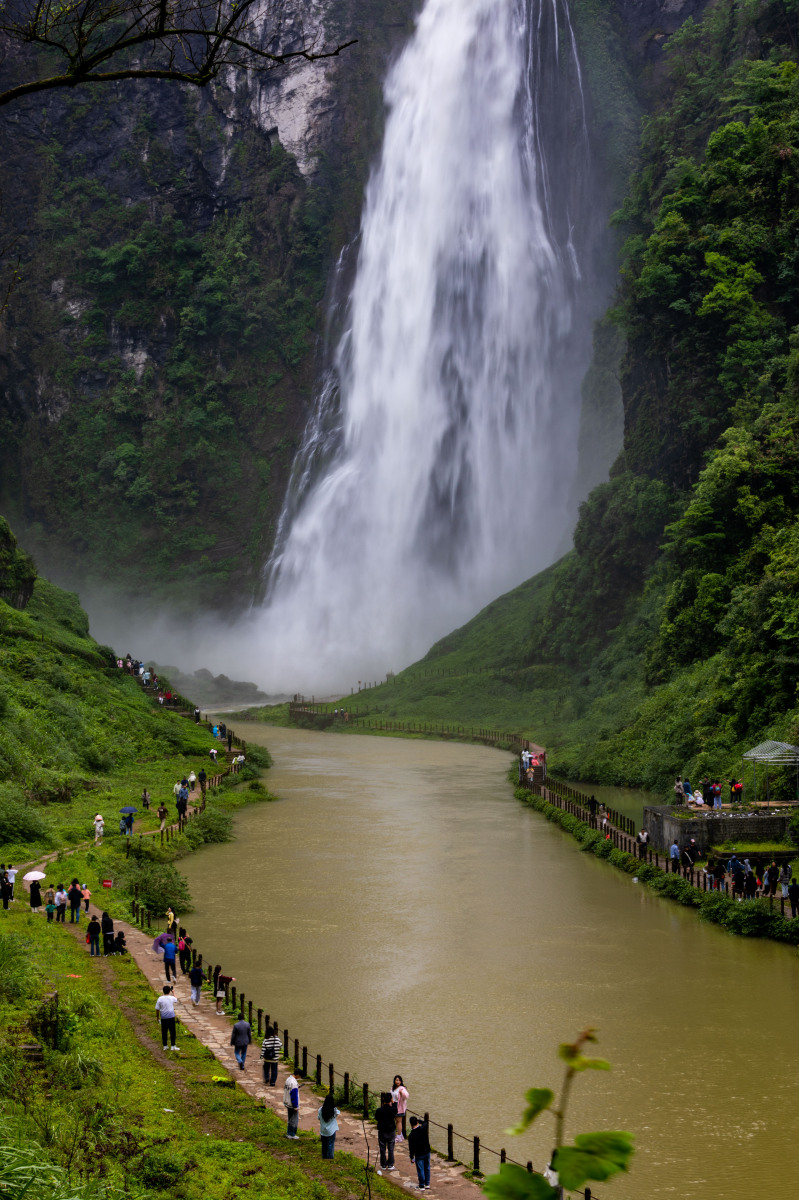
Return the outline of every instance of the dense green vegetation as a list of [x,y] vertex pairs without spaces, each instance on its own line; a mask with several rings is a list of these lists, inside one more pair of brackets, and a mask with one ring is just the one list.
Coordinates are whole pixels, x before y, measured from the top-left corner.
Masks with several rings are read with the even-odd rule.
[[[175,821],[173,785],[192,769],[213,772],[208,752],[214,741],[206,727],[160,707],[154,695],[146,693],[131,675],[117,669],[112,652],[89,637],[87,618],[74,596],[37,577],[31,561],[23,556],[21,568],[7,526],[4,540],[9,549],[0,565],[0,594],[5,594],[20,570],[33,575],[32,597],[22,610],[0,600],[0,860],[17,863],[54,855],[51,867],[54,884],[77,875],[96,893],[106,877],[115,883],[106,903],[121,915],[134,892],[159,915],[170,898],[185,909],[191,899],[173,863],[201,844],[230,838],[230,811],[247,803],[271,798],[260,780],[261,769],[271,765],[268,752],[253,746],[243,770],[208,791],[208,809],[163,847],[158,838],[133,836],[129,847],[118,829],[119,810],[129,804],[137,808],[135,836],[158,829],[157,807],[163,799]],[[92,847],[94,814],[100,811],[107,824],[102,846]],[[146,786],[153,800],[147,813],[139,797]],[[79,854],[65,858],[65,849],[83,845]]]
[[[129,958],[89,959],[86,945],[65,926],[49,924],[17,905],[0,914],[0,1071],[2,1081],[0,1189],[13,1200],[32,1193],[46,1200],[100,1200],[120,1193],[144,1200],[166,1197],[226,1199],[231,1196],[289,1197],[293,1200],[321,1200],[333,1191],[360,1195],[364,1174],[362,1162],[339,1151],[333,1161],[321,1160],[318,1136],[303,1134],[288,1156],[284,1143],[285,1122],[237,1088],[214,1086],[213,1078],[228,1076],[215,1057],[182,1026],[179,1037],[180,1053],[163,1060],[151,986]],[[33,1040],[43,1044],[43,1065],[31,1060],[21,1048]],[[370,1181],[373,1195],[387,1196],[391,1187],[377,1176]],[[58,992],[58,1024],[54,1025],[52,993]]]
[[359,40],[339,62],[318,69],[335,72],[336,129],[321,114],[314,171],[303,176],[295,160],[251,115],[261,104],[260,84],[241,75],[233,92],[222,80],[202,93],[166,84],[124,84],[19,102],[12,121],[0,122],[0,154],[7,166],[0,206],[0,292],[18,274],[2,323],[4,356],[0,365],[0,508],[50,577],[79,588],[187,609],[246,607],[258,588],[311,397],[329,272],[343,245],[357,232],[364,182],[384,120],[380,83],[387,55],[406,27],[413,6],[406,0],[334,0],[325,18],[332,39]]
[[[359,699],[396,719],[445,720],[523,730],[550,749],[552,768],[572,777],[665,788],[676,773],[740,773],[740,752],[767,737],[799,741],[799,653],[797,417],[799,413],[799,326],[795,325],[799,284],[799,73],[797,55],[799,9],[779,2],[735,4],[722,0],[699,24],[689,21],[669,42],[670,73],[657,112],[646,121],[641,165],[617,220],[627,233],[621,290],[613,316],[627,342],[622,379],[625,414],[625,445],[608,482],[596,488],[581,508],[572,552],[547,571],[487,607],[478,617],[434,646],[424,660]],[[792,796],[793,781],[786,772],[776,788]]]

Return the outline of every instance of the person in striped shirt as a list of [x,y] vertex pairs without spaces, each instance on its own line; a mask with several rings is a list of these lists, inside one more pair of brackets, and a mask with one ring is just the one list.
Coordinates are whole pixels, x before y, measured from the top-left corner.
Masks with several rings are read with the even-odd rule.
[[278,1065],[282,1049],[282,1044],[278,1034],[278,1028],[276,1024],[270,1033],[269,1030],[262,1043],[260,1055],[263,1065],[264,1084],[268,1086],[275,1086],[278,1070]]

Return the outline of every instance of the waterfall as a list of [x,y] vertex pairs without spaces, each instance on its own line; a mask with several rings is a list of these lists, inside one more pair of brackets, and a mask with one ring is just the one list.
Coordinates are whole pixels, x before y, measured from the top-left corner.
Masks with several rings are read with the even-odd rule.
[[272,687],[332,692],[400,668],[495,597],[550,563],[563,549],[573,516],[567,504],[575,467],[580,380],[588,362],[593,304],[587,228],[592,203],[585,104],[574,36],[564,0],[426,0],[411,39],[385,81],[387,120],[382,151],[367,188],[354,280],[344,313],[293,474],[269,571],[266,604],[253,615]]

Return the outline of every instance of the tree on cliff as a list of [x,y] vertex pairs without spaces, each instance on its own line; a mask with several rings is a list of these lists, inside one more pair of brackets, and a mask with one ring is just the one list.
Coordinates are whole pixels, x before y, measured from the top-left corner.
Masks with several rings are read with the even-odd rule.
[[306,39],[303,30],[284,40],[263,18],[263,0],[75,0],[0,0],[0,61],[7,60],[24,76],[0,92],[0,106],[32,93],[64,87],[129,79],[163,79],[205,86],[225,70],[266,71],[289,64],[294,60],[314,61],[335,56],[354,41],[329,47],[316,36]]

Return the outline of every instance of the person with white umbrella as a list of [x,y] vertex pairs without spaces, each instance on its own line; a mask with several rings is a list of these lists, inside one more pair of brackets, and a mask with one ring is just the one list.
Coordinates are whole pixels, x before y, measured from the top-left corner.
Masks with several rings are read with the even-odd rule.
[[30,906],[33,913],[38,913],[42,905],[41,890],[39,881],[45,878],[45,873],[37,871],[31,871],[24,876],[24,880],[30,883]]

